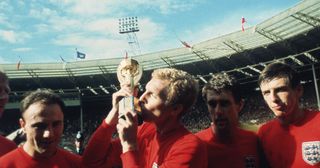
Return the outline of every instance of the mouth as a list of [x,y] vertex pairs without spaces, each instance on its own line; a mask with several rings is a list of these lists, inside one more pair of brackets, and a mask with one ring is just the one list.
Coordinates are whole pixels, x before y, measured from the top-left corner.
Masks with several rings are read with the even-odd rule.
[[220,128],[225,128],[227,126],[228,122],[228,120],[226,119],[216,119],[215,121],[215,125]]
[[277,106],[273,106],[272,109],[279,111],[284,111],[284,107],[280,105],[275,105]]

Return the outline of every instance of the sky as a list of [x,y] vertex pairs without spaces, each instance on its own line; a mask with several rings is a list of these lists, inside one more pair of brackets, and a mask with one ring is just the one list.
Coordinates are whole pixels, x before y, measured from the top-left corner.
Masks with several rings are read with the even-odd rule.
[[[179,40],[185,41],[191,45],[237,31],[241,31],[241,17],[246,19],[245,27],[253,26],[299,3],[299,0],[44,0],[0,0],[0,64],[13,64],[18,62],[25,63],[35,63],[62,62],[61,57],[66,61],[70,62],[83,60],[76,59],[76,51],[87,54],[85,60],[115,58],[125,57],[126,53],[131,56],[156,52],[176,48],[183,47]],[[135,35],[137,43],[130,43],[129,36],[135,34],[119,34],[119,19],[127,17],[137,17],[139,30]]]

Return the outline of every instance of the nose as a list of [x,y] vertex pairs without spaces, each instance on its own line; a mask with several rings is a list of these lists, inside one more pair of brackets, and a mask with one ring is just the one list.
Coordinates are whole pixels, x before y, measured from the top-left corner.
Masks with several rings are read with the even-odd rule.
[[273,102],[277,102],[279,99],[278,95],[274,92],[270,92],[270,100]]
[[217,103],[217,104],[214,110],[215,110],[216,115],[220,116],[221,115],[223,114],[223,111],[220,103]]
[[53,136],[53,129],[51,128],[47,128],[43,133],[43,138],[49,138]]
[[139,102],[143,102],[144,104],[146,96],[146,92],[145,92],[140,96],[139,101]]

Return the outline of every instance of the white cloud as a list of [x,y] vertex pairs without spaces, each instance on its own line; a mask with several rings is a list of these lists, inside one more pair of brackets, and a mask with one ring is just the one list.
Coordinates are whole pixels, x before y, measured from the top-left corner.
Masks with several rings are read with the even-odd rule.
[[24,41],[25,39],[30,38],[30,34],[29,34],[25,32],[15,32],[11,30],[0,30],[0,39],[4,39],[3,40],[8,42],[11,43],[19,43]]
[[74,47],[83,52],[87,54],[87,59],[94,59],[101,58],[114,57],[118,56],[125,51],[126,48],[128,48],[127,44],[125,40],[105,39],[106,38],[97,37],[83,36],[79,34],[69,34],[69,35],[57,37],[53,42],[53,43],[57,45]]
[[29,14],[30,16],[38,19],[47,20],[50,18],[55,17],[59,16],[58,15],[56,11],[48,8],[41,8],[37,7],[37,8],[30,9]]
[[101,20],[96,20],[88,22],[83,25],[83,29],[92,33],[108,34],[111,35],[118,35],[119,28],[118,27],[118,20],[116,19],[99,19]]
[[12,49],[12,51],[17,52],[25,52],[30,51],[33,49],[31,48],[26,47],[24,48],[18,48]]

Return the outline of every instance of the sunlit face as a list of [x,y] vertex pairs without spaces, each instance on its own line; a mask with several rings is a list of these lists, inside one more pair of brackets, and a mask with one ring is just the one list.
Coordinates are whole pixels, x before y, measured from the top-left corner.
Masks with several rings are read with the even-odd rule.
[[275,78],[270,81],[266,82],[262,82],[260,86],[263,97],[269,107],[273,112],[276,117],[282,120],[286,120],[288,118],[292,117],[299,109],[299,100],[302,95],[302,90],[301,86],[297,86],[296,88],[291,88],[286,78]]
[[210,90],[208,90],[207,95],[207,105],[210,116],[215,127],[216,132],[224,132],[229,131],[229,130],[238,126],[238,114],[241,110],[242,106],[242,102],[238,103],[235,102],[232,92],[227,90],[226,91],[222,91],[220,94],[214,91]]
[[61,136],[63,132],[63,113],[59,105],[57,104],[46,105],[40,102],[38,102],[29,106],[27,110],[23,113],[23,119],[20,119],[20,124],[26,134],[27,140],[24,147],[27,153],[33,156],[52,156],[56,152],[58,144],[59,144]]
[[141,95],[140,99],[140,103],[142,112],[142,116],[144,120],[145,121],[149,121],[158,122],[163,119],[165,118],[165,117],[169,112],[168,113],[169,108],[167,107],[166,107],[164,98],[160,95],[162,94],[164,89],[168,86],[169,82],[165,80],[155,79],[157,78],[153,78],[147,83],[146,87],[146,91]]
[[9,97],[10,89],[8,81],[0,81],[0,117],[2,116],[5,106],[5,104],[7,104]]

